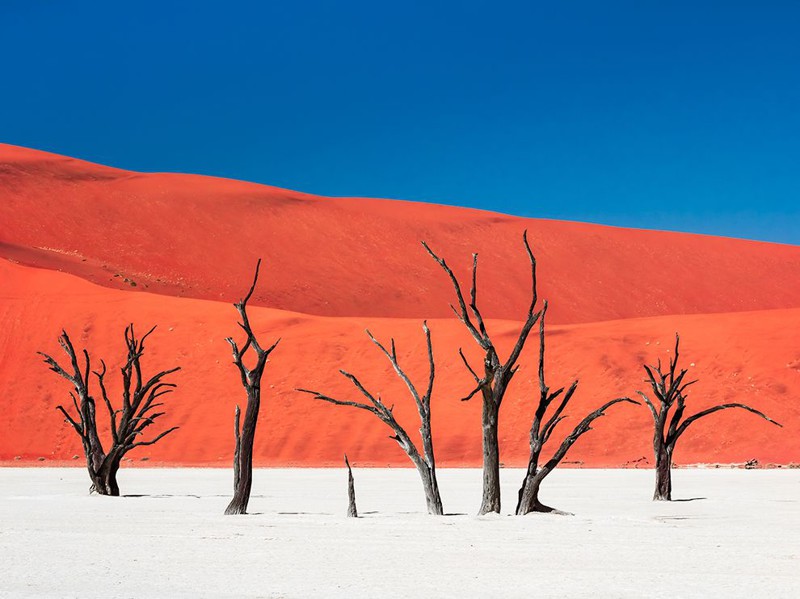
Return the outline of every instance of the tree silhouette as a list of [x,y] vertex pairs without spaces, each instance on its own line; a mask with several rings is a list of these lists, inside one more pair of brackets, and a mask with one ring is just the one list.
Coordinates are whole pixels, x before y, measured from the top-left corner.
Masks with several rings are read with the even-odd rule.
[[[225,511],[226,515],[246,514],[252,485],[252,455],[261,398],[261,380],[269,356],[281,340],[279,339],[266,349],[260,345],[251,326],[247,312],[247,302],[251,297],[257,284],[261,260],[259,259],[256,266],[253,282],[246,296],[234,305],[241,319],[239,325],[245,333],[246,339],[241,347],[230,337],[226,339],[232,349],[233,358],[241,377],[241,382],[246,392],[247,402],[243,426],[239,429],[240,410],[237,404],[235,413],[234,495]],[[256,361],[252,368],[248,368],[243,361],[249,350],[252,350],[256,357]]]
[[680,336],[676,333],[674,355],[670,357],[668,371],[663,373],[661,359],[653,366],[644,365],[648,382],[655,397],[654,402],[643,391],[636,391],[644,400],[652,415],[654,422],[654,434],[653,443],[656,465],[656,482],[653,500],[671,500],[672,483],[671,472],[675,446],[679,438],[685,433],[689,426],[701,418],[725,409],[738,408],[748,411],[778,426],[783,426],[761,412],[747,405],[740,403],[729,403],[717,405],[699,412],[691,416],[684,418],[687,389],[698,381],[694,380],[686,381],[687,369],[678,369]]
[[[145,342],[156,327],[152,328],[138,340],[132,323],[125,328],[124,338],[127,350],[127,360],[121,369],[122,385],[122,406],[115,409],[108,395],[106,385],[106,363],[101,360],[101,370],[92,371],[88,350],[82,350],[84,365],[81,369],[76,351],[66,331],[57,340],[69,359],[69,366],[66,370],[51,356],[40,352],[49,368],[72,384],[74,391],[70,391],[74,412],[62,405],[56,406],[81,439],[92,485],[90,489],[102,495],[119,496],[117,474],[123,457],[134,448],[153,445],[178,428],[174,426],[145,441],[141,435],[158,419],[166,413],[155,410],[165,405],[157,399],[173,391],[176,385],[161,379],[181,369],[177,367],[162,371],[145,380],[142,374],[141,360],[145,349]],[[98,434],[96,416],[96,403],[90,391],[90,373],[95,375],[103,402],[109,414],[111,441],[107,452]]]
[[430,332],[427,323],[423,323],[429,366],[429,375],[425,392],[421,394],[398,362],[394,339],[391,339],[389,350],[373,336],[370,331],[366,331],[369,338],[387,358],[398,376],[406,386],[413,398],[420,418],[420,431],[423,448],[422,454],[393,414],[393,407],[388,407],[379,396],[369,392],[354,375],[344,370],[339,370],[370,403],[340,400],[316,391],[305,389],[296,389],[301,392],[313,395],[315,399],[341,406],[349,406],[371,412],[393,430],[394,434],[391,438],[396,441],[416,467],[422,481],[428,512],[434,515],[443,515],[443,509],[436,476],[435,460],[431,426],[431,398],[435,377],[435,369]]
[[[517,515],[525,515],[532,512],[553,512],[557,510],[541,503],[538,496],[541,483],[558,465],[578,438],[590,430],[592,422],[603,415],[608,408],[618,403],[626,402],[640,405],[629,398],[618,398],[610,401],[588,415],[565,437],[550,459],[540,466],[541,452],[559,423],[566,418],[564,412],[578,386],[578,380],[574,381],[567,390],[563,387],[551,392],[545,381],[545,318],[548,304],[545,300],[539,323],[539,336],[540,346],[538,366],[539,390],[539,400],[532,423],[530,434],[530,456],[526,474],[518,494]],[[558,397],[562,397],[554,411],[548,415],[548,409]]]
[[484,353],[483,374],[479,375],[469,363],[460,348],[459,355],[474,379],[476,386],[462,401],[467,401],[480,391],[482,398],[482,423],[483,477],[482,500],[478,514],[500,513],[501,503],[499,471],[500,466],[498,432],[499,412],[509,384],[518,368],[517,362],[530,332],[541,314],[534,311],[537,301],[536,261],[527,239],[527,230],[523,234],[523,243],[531,268],[531,300],[526,317],[513,348],[503,363],[487,330],[481,313],[477,305],[476,288],[478,254],[473,254],[470,300],[467,304],[459,281],[444,259],[435,254],[426,243],[421,242],[425,249],[447,274],[455,291],[458,307],[450,305],[456,316],[464,325]]

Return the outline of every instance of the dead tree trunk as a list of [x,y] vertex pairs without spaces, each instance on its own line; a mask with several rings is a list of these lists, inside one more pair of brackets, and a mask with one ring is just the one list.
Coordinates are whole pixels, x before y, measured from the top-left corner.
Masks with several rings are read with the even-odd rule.
[[[234,462],[234,496],[225,511],[226,515],[246,514],[252,486],[252,456],[261,398],[261,379],[269,356],[279,343],[280,339],[264,350],[259,343],[251,326],[247,313],[247,303],[253,293],[257,283],[261,260],[258,259],[253,282],[246,296],[239,302],[234,305],[241,319],[239,325],[246,334],[246,339],[241,349],[231,337],[226,339],[232,349],[233,359],[240,373],[241,381],[247,396],[247,402],[243,426],[239,429],[239,411],[237,405],[236,418],[236,444]],[[256,354],[256,364],[251,368],[246,367],[242,361],[249,348]]]
[[484,353],[483,373],[480,377],[469,363],[460,349],[459,353],[466,367],[474,379],[476,386],[462,401],[467,401],[480,391],[483,403],[482,410],[483,479],[482,500],[478,514],[499,513],[501,506],[499,471],[500,466],[498,432],[500,408],[509,384],[518,367],[516,363],[530,332],[541,314],[534,311],[537,301],[536,262],[527,239],[527,230],[523,235],[523,244],[531,266],[532,296],[527,315],[514,346],[505,362],[501,361],[487,330],[476,300],[477,254],[473,254],[470,300],[468,305],[458,279],[444,260],[434,253],[423,240],[422,244],[428,253],[446,273],[455,291],[458,307],[453,307],[456,316],[465,326]]
[[[558,466],[574,443],[585,433],[591,430],[592,422],[605,414],[606,410],[615,404],[623,402],[638,404],[629,398],[618,398],[610,401],[588,415],[565,437],[552,457],[540,467],[540,459],[543,448],[550,438],[557,425],[566,417],[563,413],[577,388],[578,380],[574,381],[566,392],[564,387],[552,392],[545,382],[545,320],[547,305],[545,300],[539,321],[539,353],[538,372],[540,393],[530,432],[530,443],[531,451],[526,474],[518,494],[517,515],[525,515],[532,512],[559,512],[554,509],[541,503],[538,496],[542,481]],[[563,394],[562,399],[554,411],[548,415],[548,410],[552,403]]]
[[392,437],[404,451],[417,469],[422,481],[428,513],[435,515],[443,515],[443,510],[436,475],[434,451],[430,418],[431,414],[430,403],[435,376],[435,370],[430,331],[426,323],[422,323],[426,341],[429,365],[429,376],[427,389],[421,396],[416,387],[398,363],[395,345],[393,338],[389,350],[383,345],[367,330],[367,335],[388,359],[399,378],[404,382],[415,402],[420,419],[420,431],[423,447],[422,455],[403,427],[398,423],[393,414],[393,407],[387,407],[380,398],[369,392],[355,376],[343,370],[339,370],[370,403],[339,400],[315,391],[304,389],[297,389],[297,391],[310,394],[316,399],[342,406],[350,406],[371,412],[395,432]]
[[235,440],[234,463],[234,493],[239,486],[240,474],[241,437],[240,428],[240,408],[238,404],[235,408],[235,420],[234,424]]
[[344,459],[348,472],[348,504],[347,517],[357,518],[358,516],[355,494],[354,479],[347,455],[345,453]]
[[[136,447],[152,445],[179,427],[172,427],[148,441],[139,440],[146,429],[166,413],[154,411],[165,404],[155,401],[175,389],[176,384],[161,382],[164,377],[179,370],[177,367],[160,372],[145,381],[142,375],[141,359],[145,349],[144,342],[156,327],[151,328],[140,340],[136,338],[133,324],[125,328],[125,340],[127,351],[127,360],[121,369],[122,381],[122,406],[116,410],[112,405],[105,386],[106,364],[101,360],[100,371],[92,371],[88,351],[82,350],[84,368],[80,367],[76,351],[66,331],[62,331],[59,343],[69,359],[70,367],[67,371],[53,357],[40,352],[49,368],[72,384],[74,391],[70,392],[74,413],[60,405],[56,407],[80,437],[83,447],[90,479],[92,484],[90,490],[102,495],[119,496],[117,474],[122,460],[129,451]],[[96,403],[90,392],[90,373],[96,377],[103,401],[109,414],[111,440],[110,449],[106,452],[98,435],[96,416]]]
[[482,477],[482,495],[481,504],[478,512],[480,515],[488,513],[499,513],[501,508],[501,498],[499,473],[500,465],[498,432],[500,404],[504,395],[504,391],[498,393],[499,388],[487,388],[483,396],[482,413],[482,456],[483,460]]
[[698,380],[684,381],[689,370],[684,369],[678,370],[680,336],[676,334],[674,354],[669,361],[669,370],[663,373],[661,359],[653,366],[644,365],[647,380],[657,401],[653,401],[645,393],[638,391],[649,409],[654,421],[654,438],[653,442],[656,465],[656,482],[653,500],[671,500],[672,483],[671,472],[675,446],[678,440],[692,423],[705,416],[724,409],[737,408],[746,410],[778,426],[782,426],[758,410],[741,403],[720,404],[699,412],[683,419],[688,388]]
[[672,459],[672,449],[659,442],[655,446],[656,470],[656,485],[653,500],[663,500],[667,501],[671,500],[671,495],[672,483],[671,479]]
[[119,496],[119,487],[117,481],[117,474],[120,467],[121,460],[121,456],[109,454],[108,458],[104,462],[100,470],[97,474],[97,480],[94,482],[95,488],[100,494],[114,496]]

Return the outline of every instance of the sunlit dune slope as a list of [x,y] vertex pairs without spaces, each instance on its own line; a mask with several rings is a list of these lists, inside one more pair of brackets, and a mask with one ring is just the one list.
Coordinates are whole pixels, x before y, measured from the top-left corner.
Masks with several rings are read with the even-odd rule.
[[[418,243],[426,239],[462,276],[467,274],[473,250],[480,254],[480,300],[487,317],[515,319],[525,313],[528,269],[521,243],[521,232],[527,228],[539,262],[540,290],[552,303],[551,322],[563,324],[681,313],[706,313],[800,307],[800,247],[673,233],[633,230],[577,223],[519,218],[481,211],[412,202],[350,198],[327,198],[250,183],[194,175],[134,173],[10,145],[0,145],[0,255],[27,264],[66,271],[108,287],[203,299],[230,300],[249,280],[256,257],[263,257],[270,271],[264,285],[254,294],[254,304],[326,316],[449,317],[450,285]],[[548,198],[532,198],[529,210],[533,214]]]
[[[160,426],[180,425],[180,430],[156,445],[130,454],[136,462],[147,457],[151,463],[230,465],[232,455],[234,405],[245,401],[224,337],[237,334],[235,310],[230,304],[108,289],[64,273],[26,267],[0,259],[0,387],[4,411],[0,424],[0,461],[18,463],[65,461],[81,453],[79,441],[54,409],[59,402],[69,402],[67,383],[48,371],[35,352],[41,350],[60,356],[56,338],[63,325],[79,347],[87,346],[94,360],[106,359],[112,372],[121,363],[123,324],[133,320],[141,330],[158,323],[143,362],[148,372],[180,364],[177,393],[167,397],[167,413]],[[727,314],[676,316],[551,327],[548,339],[548,383],[555,388],[579,376],[580,385],[562,432],[588,411],[611,398],[643,389],[641,362],[668,357],[676,329],[682,333],[685,364],[699,380],[690,397],[693,410],[723,401],[746,401],[787,425],[783,430],[744,412],[727,411],[698,422],[681,441],[676,454],[677,463],[758,461],[782,463],[800,462],[800,437],[795,433],[800,414],[800,346],[796,343],[800,322],[800,308]],[[279,336],[283,339],[267,368],[264,383],[264,401],[254,455],[258,465],[339,465],[343,451],[358,465],[408,465],[405,456],[388,436],[389,431],[371,414],[318,402],[292,389],[305,386],[344,398],[359,398],[336,371],[343,366],[395,407],[398,418],[415,437],[418,426],[410,397],[362,331],[368,326],[380,339],[395,336],[401,361],[421,384],[427,375],[421,322],[415,319],[314,316],[255,307],[250,315],[259,336],[266,342]],[[441,465],[480,465],[480,403],[459,401],[470,389],[471,380],[456,356],[460,346],[474,362],[479,358],[475,347],[454,318],[429,320],[437,363],[437,380],[432,404],[436,447]],[[623,466],[651,457],[650,416],[645,407],[618,405],[576,444],[567,460],[590,466]],[[532,412],[536,355],[534,341],[525,355],[501,413],[502,461],[507,465],[523,465],[527,456],[527,430]],[[508,350],[519,324],[494,320],[487,323],[500,348]],[[276,269],[264,271],[263,285],[269,288]],[[226,299],[236,300],[244,290],[241,286]]]

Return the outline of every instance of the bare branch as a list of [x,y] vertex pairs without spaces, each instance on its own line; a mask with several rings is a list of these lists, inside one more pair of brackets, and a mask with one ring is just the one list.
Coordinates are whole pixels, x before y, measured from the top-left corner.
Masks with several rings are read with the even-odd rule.
[[[558,407],[547,422],[542,429],[542,443],[546,443],[558,423],[564,418],[560,416],[571,399],[577,388],[579,381],[575,380],[567,391]],[[553,394],[553,399],[556,394]]]
[[116,442],[118,441],[118,435],[116,417],[116,413],[109,399],[105,385],[106,363],[101,359],[101,371],[94,371],[95,376],[96,375],[101,392],[101,396],[109,414],[110,427],[112,435],[112,439]]
[[427,321],[423,321],[423,329],[426,339],[426,343],[429,365],[429,378],[428,383],[424,397],[424,400],[427,406],[429,406],[434,384],[435,376],[435,365],[432,347],[431,335],[430,330],[427,324]]
[[131,444],[131,448],[152,445],[179,428],[177,425],[163,432],[158,435],[153,439],[148,441],[142,441]]
[[[473,323],[469,315],[464,297],[458,280],[453,272],[446,262],[432,251],[425,241],[421,242],[427,252],[440,266],[445,271],[451,282],[456,293],[460,311],[457,315],[467,328],[470,333],[476,341],[483,349],[488,350],[492,345],[488,337],[484,337],[478,330]],[[475,264],[475,258],[472,263]]]
[[527,234],[527,229],[523,233],[523,244],[531,266],[531,299],[526,320],[520,332],[518,339],[507,360],[504,366],[507,370],[511,369],[517,361],[526,341],[528,335],[540,316],[542,312],[535,312],[535,307],[538,301],[536,262],[534,255],[528,241]]
[[378,410],[375,406],[353,401],[344,401],[326,395],[316,391],[300,388],[296,388],[295,391],[312,395],[314,399],[315,399],[342,406],[350,406],[369,411],[376,414],[380,414]]
[[480,383],[481,379],[474,370],[469,363],[466,358],[461,348],[459,348],[458,352],[464,364],[473,377],[476,383]]
[[559,448],[548,462],[546,467],[552,470],[563,458],[574,443],[585,433],[591,430],[591,425],[594,420],[604,415],[606,410],[612,406],[619,403],[630,403],[636,405],[642,405],[637,402],[627,397],[617,398],[608,402],[585,417],[564,440]]
[[61,405],[55,407],[63,414],[66,419],[72,426],[79,435],[83,438],[84,434],[82,427],[77,423]]
[[659,421],[658,420],[658,414],[654,405],[651,400],[647,396],[647,395],[640,391],[636,391],[643,399],[646,404],[650,410],[655,422]]
[[415,387],[407,375],[398,364],[396,350],[394,339],[391,339],[391,351],[389,351],[375,338],[369,330],[365,331],[370,340],[377,346],[390,362],[396,373],[406,385],[418,406],[421,405],[421,399]]
[[251,297],[257,284],[261,262],[261,258],[258,258],[256,266],[252,285],[250,287],[248,292],[244,298],[240,301],[240,305],[244,307],[247,303]]
[[721,410],[736,408],[742,409],[752,413],[777,426],[782,427],[782,425],[772,419],[762,412],[742,403],[732,403],[728,404],[723,404],[704,410],[685,419],[678,428],[672,440],[673,442],[681,436],[692,423],[701,418]]
[[477,291],[476,290],[478,255],[477,253],[473,253],[472,276],[470,294],[470,308],[477,322],[481,337],[488,340],[488,334],[481,314],[478,308],[476,300]]
[[467,396],[463,397],[460,401],[465,402],[463,401],[468,401],[483,388],[483,383],[479,382],[478,386],[473,389]]

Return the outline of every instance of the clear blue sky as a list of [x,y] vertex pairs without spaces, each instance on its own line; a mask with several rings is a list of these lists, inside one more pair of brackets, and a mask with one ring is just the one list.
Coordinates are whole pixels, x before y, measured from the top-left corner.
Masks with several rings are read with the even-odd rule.
[[471,206],[520,215],[715,234],[800,244],[800,1],[605,1],[489,2],[283,1],[277,2],[0,0],[0,141],[43,149],[133,170],[192,172],[256,181],[321,194],[399,198]]

